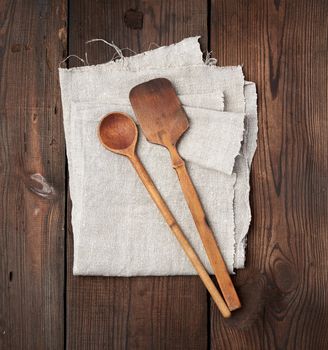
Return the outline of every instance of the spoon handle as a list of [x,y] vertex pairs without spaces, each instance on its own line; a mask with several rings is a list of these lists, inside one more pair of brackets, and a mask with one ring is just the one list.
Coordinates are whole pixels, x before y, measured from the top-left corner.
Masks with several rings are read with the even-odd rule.
[[211,279],[201,261],[187,239],[161,195],[138,157],[135,155],[129,158],[141,180],[169,226],[171,230],[176,237],[203,282],[219,309],[224,318],[230,317],[231,313],[225,302]]
[[170,146],[169,148],[173,166],[177,173],[181,187],[199,233],[203,243],[206,252],[214,272],[224,298],[231,312],[232,311],[241,307],[241,304],[232,282],[228,271],[218,246],[213,232],[209,226],[203,208],[196,190],[186,168],[185,163],[179,154],[175,146]]

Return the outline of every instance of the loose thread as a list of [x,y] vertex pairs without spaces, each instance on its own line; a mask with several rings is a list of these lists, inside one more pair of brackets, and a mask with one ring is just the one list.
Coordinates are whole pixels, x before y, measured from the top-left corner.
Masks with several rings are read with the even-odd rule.
[[85,53],[85,57],[86,65],[89,66],[88,55],[87,50]]
[[73,57],[79,60],[85,65],[86,65],[85,59],[84,61],[81,57],[80,57],[76,55],[72,54],[70,55],[68,55],[65,59],[60,62],[59,67],[61,68],[63,63],[65,63],[69,58]]
[[207,65],[211,66],[212,65],[216,65],[217,63],[217,59],[211,57],[212,53],[212,51],[208,52],[207,51],[204,63]]
[[153,45],[154,46],[157,48],[161,47],[156,43],[154,42],[150,42],[148,48],[149,51]]
[[115,49],[116,53],[118,54],[121,59],[124,59],[124,56],[121,49],[113,43],[109,43],[109,42],[103,39],[92,39],[86,42],[86,44],[88,44],[94,42],[100,42],[98,41],[102,42]]
[[86,42],[86,44],[88,44],[94,42],[102,42],[111,47],[115,50],[115,52],[112,57],[110,61],[114,61],[118,58],[123,59],[126,57],[123,55],[123,51],[126,50],[131,52],[135,55],[138,53],[129,48],[124,48],[120,49],[117,45],[116,46],[113,42],[111,43],[103,39],[100,39],[96,38],[97,39],[92,39]]

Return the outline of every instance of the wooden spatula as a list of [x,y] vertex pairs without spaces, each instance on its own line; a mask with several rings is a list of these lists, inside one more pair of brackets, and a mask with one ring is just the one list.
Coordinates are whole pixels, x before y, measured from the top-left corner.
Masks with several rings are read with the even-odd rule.
[[232,282],[212,231],[207,222],[206,217],[199,198],[186,168],[185,163],[177,151],[176,146],[179,139],[188,128],[189,124],[187,116],[181,105],[174,88],[170,81],[164,78],[157,78],[135,86],[130,92],[130,101],[142,130],[148,141],[166,147],[169,151],[171,156],[172,164],[176,171],[180,182],[181,187],[206,251],[208,257],[211,264],[225,300],[228,306],[231,311],[241,307],[239,299]]

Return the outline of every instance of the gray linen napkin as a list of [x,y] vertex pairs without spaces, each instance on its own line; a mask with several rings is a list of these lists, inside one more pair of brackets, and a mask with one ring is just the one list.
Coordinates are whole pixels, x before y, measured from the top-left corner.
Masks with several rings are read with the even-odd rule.
[[[249,186],[249,168],[256,145],[256,93],[253,84],[244,85],[244,78],[240,67],[221,68],[203,65],[197,38],[190,38],[176,44],[112,63],[69,70],[60,70],[65,130],[70,176],[70,188],[73,205],[72,218],[74,237],[74,274],[130,276],[135,275],[160,275],[195,274],[194,270],[185,257],[127,160],[105,150],[100,146],[96,133],[97,122],[105,114],[116,109],[133,115],[128,99],[128,91],[137,83],[161,76],[169,78],[174,84],[190,120],[191,126],[179,145],[180,152],[187,161],[191,175],[199,192],[229,269],[244,265],[245,236],[249,227],[250,213],[248,200]],[[138,150],[147,169],[209,271],[212,271],[184,200],[175,173],[171,168],[168,152],[158,146],[149,144],[141,134]],[[246,117],[244,126],[245,106],[246,97]],[[244,136],[244,144],[239,146]]]

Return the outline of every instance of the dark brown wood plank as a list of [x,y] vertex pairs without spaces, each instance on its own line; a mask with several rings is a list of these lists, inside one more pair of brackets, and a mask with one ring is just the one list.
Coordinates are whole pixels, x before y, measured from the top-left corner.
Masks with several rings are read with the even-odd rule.
[[[207,345],[207,294],[198,277],[144,277],[128,278],[72,277],[73,245],[71,227],[68,234],[68,258],[67,283],[68,287],[67,310],[67,344],[69,349],[205,349]],[[73,0],[70,8],[69,53],[83,56],[86,49],[84,42],[89,39],[100,38],[115,42],[120,47],[128,47],[138,52],[148,49],[149,43],[154,42],[160,45],[169,44],[192,35],[204,35],[203,43],[207,43],[207,3],[201,0],[151,1],[100,1],[94,2]],[[88,57],[91,64],[105,62],[112,58],[114,51],[99,42],[88,46]],[[129,51],[123,51],[128,55]]]
[[247,269],[238,272],[237,277],[244,308],[227,322],[223,322],[213,305],[211,321],[212,337],[212,349],[326,349],[328,345],[328,303],[326,286],[328,282],[327,190],[328,150],[327,88],[328,58],[328,1],[274,1],[212,0],[211,17],[211,48],[221,65],[244,64],[246,78],[257,83],[259,94],[259,135],[258,148],[252,172],[252,202],[253,222],[248,241]]
[[64,345],[64,315],[65,235],[64,231],[65,213],[65,151],[58,83],[57,68],[65,53],[66,43],[66,1],[62,0],[34,2],[30,1],[11,1],[1,1],[0,9],[1,23],[0,37],[1,41],[1,82],[0,89],[1,113],[0,131],[1,135],[0,150],[1,161],[0,186],[1,191],[0,210],[1,214],[0,253],[0,349],[62,349]]

